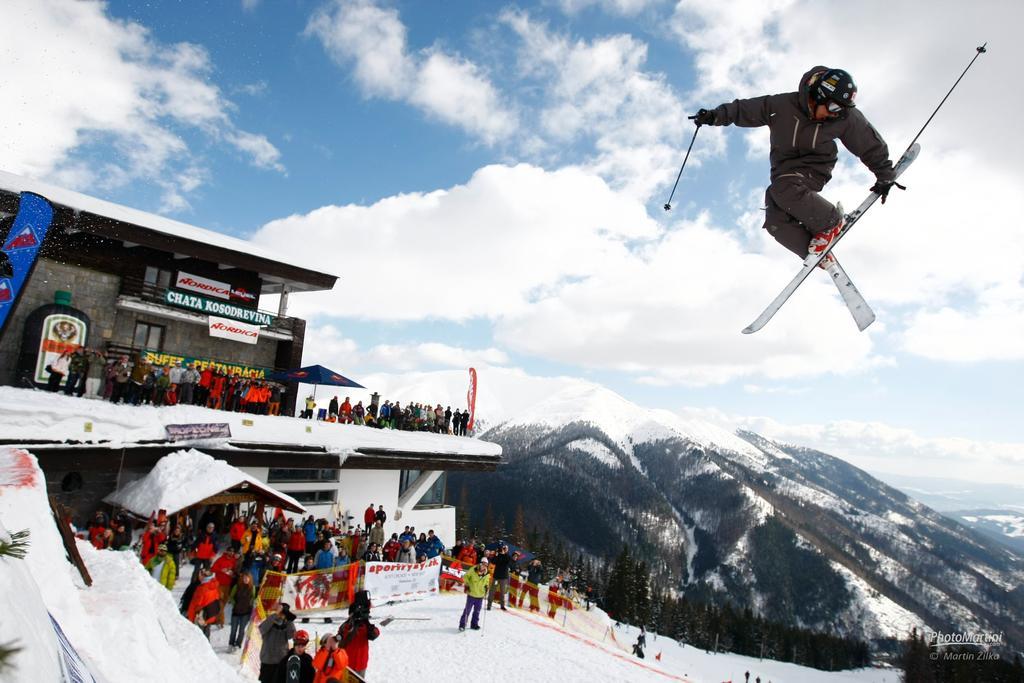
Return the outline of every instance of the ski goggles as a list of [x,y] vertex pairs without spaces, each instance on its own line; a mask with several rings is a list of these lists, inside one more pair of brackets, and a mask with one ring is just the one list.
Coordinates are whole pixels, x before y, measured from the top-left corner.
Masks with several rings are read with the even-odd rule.
[[835,114],[839,114],[844,112],[845,107],[837,102],[833,101],[828,101],[826,105],[828,112]]

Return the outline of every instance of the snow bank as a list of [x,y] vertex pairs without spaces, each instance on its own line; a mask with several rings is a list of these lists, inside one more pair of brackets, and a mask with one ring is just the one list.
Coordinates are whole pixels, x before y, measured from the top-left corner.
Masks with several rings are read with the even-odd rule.
[[[60,680],[61,670],[59,662],[60,654],[56,636],[48,617],[43,599],[33,578],[29,564],[24,559],[0,558],[0,628],[0,644],[18,647],[19,651],[12,659],[13,669],[4,674],[3,680],[9,683],[31,683]],[[0,539],[10,541],[8,530],[0,522]]]
[[244,485],[273,495],[304,511],[304,507],[292,498],[227,463],[195,450],[173,452],[160,459],[146,476],[130,483],[106,497],[105,501],[124,508],[142,517],[146,517],[158,510],[162,509],[171,514],[223,491]]
[[[161,440],[166,438],[166,424],[185,424],[228,423],[234,441],[274,443],[324,447],[329,452],[344,456],[360,448],[473,456],[501,455],[501,446],[476,439],[421,432],[408,432],[306,420],[290,417],[253,415],[215,410],[194,406],[145,406],[115,405],[105,401],[83,399],[42,391],[0,386],[0,422],[4,439],[23,439],[28,443],[44,440],[62,441],[106,441],[102,445],[115,448],[145,440]],[[223,445],[224,440],[182,441],[183,446]]]
[[[142,680],[175,683],[182,681],[241,681],[238,674],[218,659],[199,630],[180,616],[169,592],[152,579],[131,552],[99,551],[82,540],[77,544],[94,582],[92,587],[86,587],[76,568],[66,560],[63,544],[48,505],[43,476],[34,457],[22,451],[0,447],[0,521],[9,530],[31,530],[31,545],[25,560],[0,561],[6,576],[14,577],[13,563],[23,563],[45,606],[61,626],[65,634],[97,678],[113,682]],[[38,630],[45,616],[30,589],[14,592],[4,582],[4,602],[0,602],[0,621],[18,615],[15,628],[2,627],[3,634],[25,634],[26,639]],[[61,680],[42,675],[52,654],[49,637],[33,638],[32,650],[25,655],[31,662],[31,671],[18,671],[25,681]],[[16,462],[30,462],[31,479],[19,486],[10,485],[11,476],[3,477]]]

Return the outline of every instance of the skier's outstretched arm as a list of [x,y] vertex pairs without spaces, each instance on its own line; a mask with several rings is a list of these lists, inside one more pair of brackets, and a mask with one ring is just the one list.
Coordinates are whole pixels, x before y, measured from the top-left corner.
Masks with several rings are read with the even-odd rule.
[[747,99],[737,99],[730,103],[723,104],[711,110],[701,110],[694,119],[696,123],[704,125],[714,125],[718,126],[733,125],[744,127],[757,127],[767,125],[769,120],[769,95]]

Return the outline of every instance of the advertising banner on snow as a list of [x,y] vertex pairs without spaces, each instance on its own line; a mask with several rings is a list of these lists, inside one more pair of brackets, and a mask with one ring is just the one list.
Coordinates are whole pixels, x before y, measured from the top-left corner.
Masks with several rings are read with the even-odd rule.
[[222,338],[249,344],[258,344],[260,327],[253,325],[224,318],[209,316],[209,334],[211,337]]
[[45,198],[32,193],[25,192],[20,195],[19,209],[0,250],[0,331],[1,333],[35,265],[38,253],[45,239],[53,218],[53,208]]
[[192,291],[225,300],[233,300],[248,303],[255,303],[257,296],[241,287],[236,287],[231,284],[180,271],[179,272],[175,284],[176,288]]
[[226,423],[201,423],[197,424],[169,424],[165,425],[167,437],[172,441],[176,441],[217,438],[231,438],[230,424]]
[[441,557],[434,557],[425,562],[413,564],[386,562],[366,562],[364,588],[369,591],[374,601],[379,604],[385,601],[427,597],[438,593],[439,585],[439,578],[442,562]]

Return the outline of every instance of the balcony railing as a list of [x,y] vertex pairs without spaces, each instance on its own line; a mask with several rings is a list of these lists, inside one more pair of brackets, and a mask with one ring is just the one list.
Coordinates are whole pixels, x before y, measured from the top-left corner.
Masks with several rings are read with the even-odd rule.
[[[137,298],[143,301],[167,306],[176,310],[190,310],[168,305],[166,301],[166,294],[170,288],[148,282],[141,278],[131,277],[122,277],[120,295]],[[293,333],[295,326],[295,318],[279,316],[275,312],[259,310],[272,317],[273,323],[264,328],[271,331]]]

